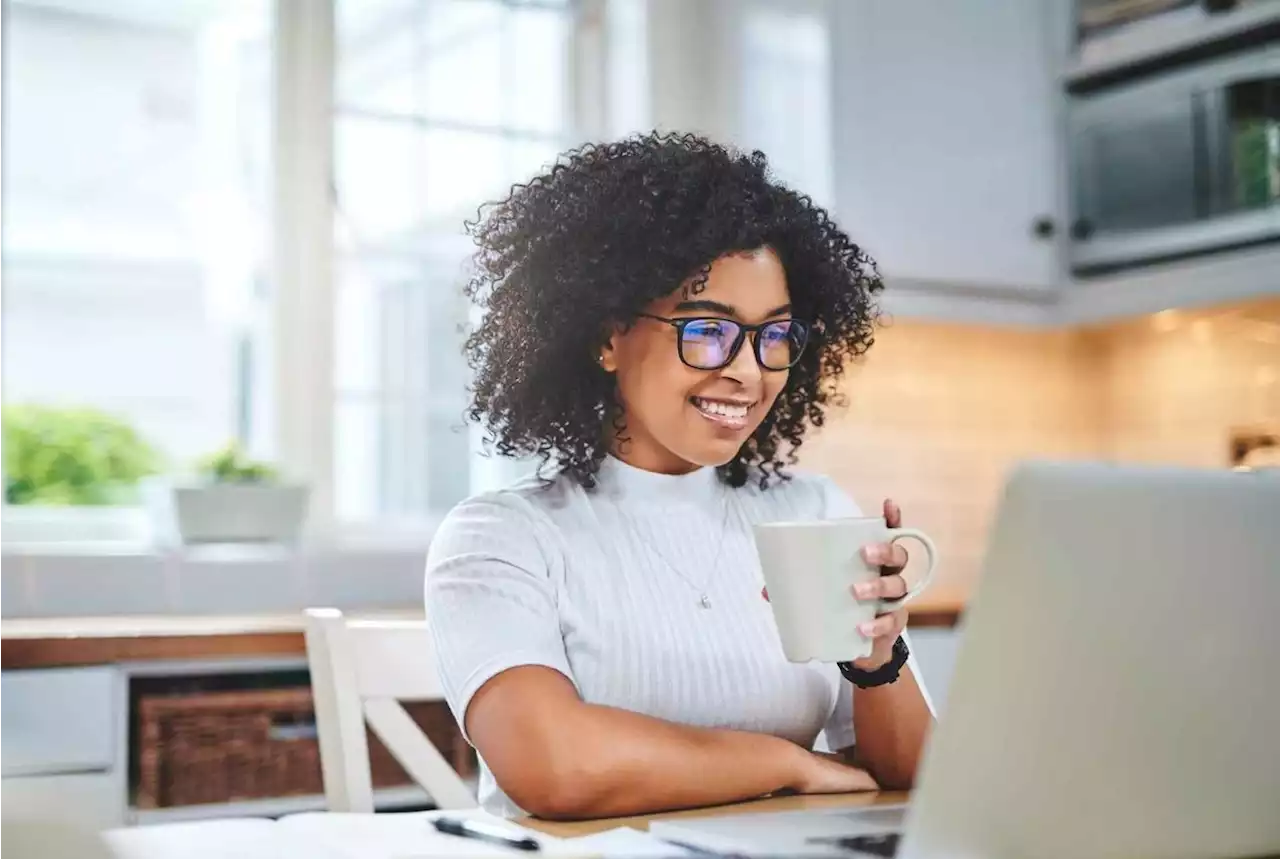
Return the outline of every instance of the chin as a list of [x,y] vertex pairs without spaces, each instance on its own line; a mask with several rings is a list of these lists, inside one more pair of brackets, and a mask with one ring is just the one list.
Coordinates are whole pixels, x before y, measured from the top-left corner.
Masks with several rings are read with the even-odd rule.
[[750,437],[750,433],[745,433],[741,439],[730,440],[726,439],[719,439],[700,445],[696,451],[690,451],[686,458],[696,465],[704,467],[719,467],[727,464],[737,456],[742,447]]

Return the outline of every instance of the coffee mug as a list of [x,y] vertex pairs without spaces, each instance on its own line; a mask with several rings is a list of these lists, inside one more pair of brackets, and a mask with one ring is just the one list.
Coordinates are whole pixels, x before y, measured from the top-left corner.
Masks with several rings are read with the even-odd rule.
[[[871,654],[872,640],[862,635],[856,627],[882,613],[893,611],[922,593],[932,580],[936,566],[936,547],[929,536],[913,528],[890,528],[881,516],[812,521],[757,524],[754,530],[757,551],[785,655],[790,662],[840,662]],[[880,568],[864,561],[861,551],[868,544],[896,542],[910,537],[925,546],[928,568],[906,595],[898,599],[858,601],[851,590],[855,584],[880,578]]]

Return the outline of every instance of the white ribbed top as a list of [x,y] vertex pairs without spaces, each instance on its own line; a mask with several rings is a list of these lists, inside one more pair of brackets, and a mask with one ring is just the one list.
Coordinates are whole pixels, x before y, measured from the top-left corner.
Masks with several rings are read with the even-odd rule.
[[[566,674],[586,702],[618,707],[685,724],[764,732],[810,746],[824,727],[831,749],[852,745],[852,690],[833,665],[796,665],[785,660],[770,609],[760,593],[763,583],[750,526],[761,521],[807,520],[859,515],[855,504],[825,477],[800,476],[762,491],[754,485],[735,490],[724,485],[711,468],[679,476],[648,473],[611,458],[602,465],[597,489],[587,491],[563,477],[546,488],[534,479],[465,501],[450,513],[434,538],[427,561],[426,606],[447,698],[460,724],[472,695],[498,672],[520,665],[545,665]],[[484,809],[503,816],[519,814],[482,762],[480,797]]]

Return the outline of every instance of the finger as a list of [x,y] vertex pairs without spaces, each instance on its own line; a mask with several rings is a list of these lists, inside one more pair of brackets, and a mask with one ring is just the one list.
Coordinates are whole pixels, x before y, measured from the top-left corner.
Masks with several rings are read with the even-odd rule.
[[764,587],[761,592],[763,598],[767,601],[769,601],[769,597],[767,587]]
[[862,556],[868,565],[887,567],[895,570],[900,569],[908,563],[909,556],[906,548],[899,543],[880,543],[870,544],[862,548]]
[[864,637],[872,639],[897,635],[897,620],[895,616],[898,612],[881,616],[873,620],[859,624],[857,629]]
[[860,600],[885,599],[896,599],[905,595],[908,591],[908,587],[904,577],[896,573],[883,576],[874,580],[855,584],[851,589],[855,597]]
[[893,622],[893,626],[889,634],[890,637],[895,638],[901,635],[907,626],[908,612],[906,609],[901,609],[882,616],[888,618],[892,618]]
[[897,503],[891,499],[886,499],[883,503],[883,512],[886,523],[889,527],[894,528],[901,527],[902,521],[901,509]]

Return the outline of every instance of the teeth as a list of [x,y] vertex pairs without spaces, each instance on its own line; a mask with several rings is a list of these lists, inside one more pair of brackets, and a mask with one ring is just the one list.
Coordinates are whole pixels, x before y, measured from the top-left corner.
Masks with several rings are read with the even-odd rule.
[[749,409],[746,405],[731,404],[699,398],[695,398],[695,403],[699,409],[710,414],[739,419],[746,417]]

